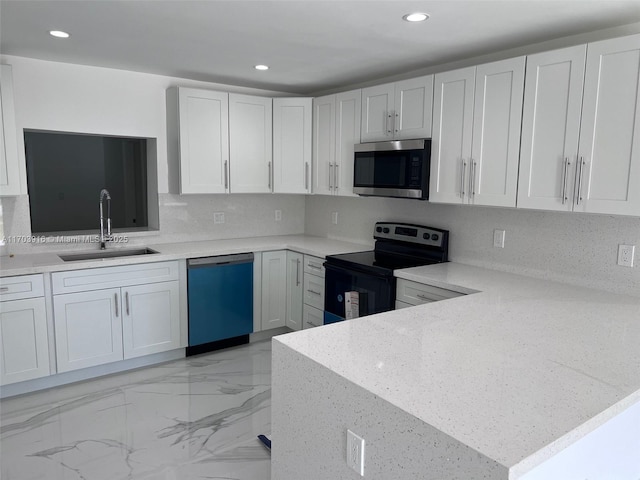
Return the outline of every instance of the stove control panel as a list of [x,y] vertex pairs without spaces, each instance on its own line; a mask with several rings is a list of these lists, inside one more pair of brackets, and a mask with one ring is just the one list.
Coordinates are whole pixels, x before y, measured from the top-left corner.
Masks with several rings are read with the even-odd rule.
[[448,231],[431,227],[400,223],[377,222],[375,226],[374,233],[374,238],[400,241],[441,248],[445,247],[448,242]]

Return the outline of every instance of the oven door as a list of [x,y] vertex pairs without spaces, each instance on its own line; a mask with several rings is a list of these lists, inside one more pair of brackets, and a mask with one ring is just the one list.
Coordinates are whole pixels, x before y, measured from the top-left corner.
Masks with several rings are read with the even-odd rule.
[[324,324],[345,320],[346,310],[345,293],[355,291],[359,293],[359,317],[392,310],[395,302],[395,276],[376,275],[355,269],[349,269],[325,263],[325,307]]

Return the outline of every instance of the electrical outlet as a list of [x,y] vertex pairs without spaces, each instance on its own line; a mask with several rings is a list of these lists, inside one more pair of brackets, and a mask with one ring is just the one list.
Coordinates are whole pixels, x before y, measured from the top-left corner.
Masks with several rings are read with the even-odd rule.
[[504,248],[505,236],[505,230],[501,230],[495,229],[494,232],[493,242],[493,246],[496,248]]
[[338,212],[332,212],[332,224],[337,225],[338,223]]
[[365,443],[364,439],[360,437],[350,430],[347,430],[347,450],[346,455],[347,465],[355,471],[359,473],[360,476],[364,476]]
[[281,210],[275,210],[275,221],[281,221],[282,217],[282,213]]
[[224,224],[225,222],[225,216],[224,212],[215,212],[214,215],[214,224]]
[[617,264],[621,266],[629,267],[633,267],[634,261],[635,245],[619,245],[618,254],[618,259]]

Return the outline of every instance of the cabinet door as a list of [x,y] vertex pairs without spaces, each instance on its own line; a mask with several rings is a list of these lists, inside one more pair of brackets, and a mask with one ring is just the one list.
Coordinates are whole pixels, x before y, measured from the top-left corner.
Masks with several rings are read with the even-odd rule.
[[303,308],[303,329],[311,328],[316,327],[323,325],[324,321],[324,314],[323,310],[305,304]]
[[525,83],[517,204],[518,208],[526,208],[568,211],[572,209],[574,182],[580,123],[583,80],[584,76],[586,45],[574,47],[528,56]]
[[0,356],[0,385],[23,381],[50,375],[47,323],[44,298],[32,298],[32,299],[5,301],[0,304],[0,348],[2,352]]
[[20,194],[19,165],[17,142],[17,134],[15,122],[15,116],[13,90],[12,68],[8,65],[0,65],[0,196],[14,196]]
[[432,134],[433,86],[434,78],[432,74],[425,76],[398,82],[395,86],[394,115],[393,121],[394,129],[394,139],[401,139],[430,138]]
[[395,84],[391,83],[362,89],[361,142],[366,142],[390,140],[394,137],[392,127],[393,122],[392,115],[395,91]]
[[302,326],[303,287],[303,255],[295,252],[287,251],[286,255],[287,261],[287,290],[286,295],[287,299],[286,322],[286,326],[294,330],[300,330]]
[[334,193],[341,196],[357,196],[353,192],[354,158],[354,145],[360,143],[361,121],[361,89],[340,93],[336,95],[336,114],[335,127],[336,149],[334,171]]
[[174,281],[127,287],[122,289],[123,305],[122,325],[123,351],[125,359],[176,349],[180,347],[180,320],[179,297],[179,281]]
[[186,88],[178,88],[180,164],[180,193],[184,194],[193,193],[223,193],[228,191],[229,133],[228,126],[228,93]]
[[335,162],[336,145],[335,141],[336,125],[335,109],[336,103],[336,94],[327,96],[315,98],[313,102],[313,190],[313,194],[321,194],[328,195],[333,194],[333,169]]
[[312,131],[312,98],[273,98],[273,166],[274,170],[273,189],[274,193],[292,193],[305,194],[310,192],[311,159],[312,147],[311,141]]
[[472,155],[470,167],[470,197],[473,204],[496,206],[515,207],[517,187],[520,144],[520,135],[523,99],[525,56],[479,66],[476,71],[475,105],[474,112]]
[[286,251],[276,251],[272,252],[263,252],[262,257],[262,329],[265,330],[273,328],[285,326],[286,320],[286,279],[287,275],[286,262]]
[[272,191],[273,180],[272,149],[272,98],[233,94],[229,94],[229,127],[230,149],[230,192],[235,193],[268,193]]
[[120,288],[109,289],[60,295],[54,295],[54,320],[56,353],[58,372],[64,372],[111,362],[123,359],[122,340],[122,316]]
[[580,137],[578,174],[575,211],[640,216],[640,34],[627,37],[588,44]]
[[475,67],[462,69],[435,75],[434,111],[431,168],[429,200],[433,202],[448,203],[459,203],[466,202],[468,198],[469,161],[471,156],[472,144],[473,107],[475,81]]

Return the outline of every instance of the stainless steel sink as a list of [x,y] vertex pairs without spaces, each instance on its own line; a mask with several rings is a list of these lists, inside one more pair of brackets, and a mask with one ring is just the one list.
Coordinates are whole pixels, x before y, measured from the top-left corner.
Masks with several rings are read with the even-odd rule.
[[124,249],[102,250],[85,253],[61,255],[58,255],[60,259],[66,262],[73,261],[77,261],[98,260],[115,258],[131,256],[135,256],[151,254],[157,254],[158,252],[149,248],[141,248],[137,249]]

